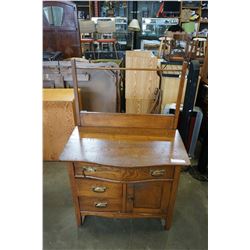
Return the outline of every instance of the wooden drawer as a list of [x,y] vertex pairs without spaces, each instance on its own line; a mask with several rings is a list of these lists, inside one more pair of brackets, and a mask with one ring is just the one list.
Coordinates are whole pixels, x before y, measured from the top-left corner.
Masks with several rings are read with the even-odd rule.
[[121,198],[122,196],[122,184],[108,182],[102,181],[97,180],[76,178],[75,180],[77,185],[77,195],[80,196],[92,197],[113,198]]
[[88,176],[101,178],[115,180],[122,180],[122,177],[125,172],[125,170],[124,169],[106,166],[102,166],[93,164],[81,163],[76,162],[75,164],[74,162],[75,170],[75,176]]
[[132,168],[128,168],[124,177],[124,180],[131,181],[141,180],[158,179],[173,179],[175,166],[164,166],[162,167],[150,167]]
[[122,210],[122,199],[101,198],[96,198],[83,197],[79,197],[80,210],[83,211],[87,211],[106,212],[104,211],[109,212],[114,211],[112,212],[117,212]]

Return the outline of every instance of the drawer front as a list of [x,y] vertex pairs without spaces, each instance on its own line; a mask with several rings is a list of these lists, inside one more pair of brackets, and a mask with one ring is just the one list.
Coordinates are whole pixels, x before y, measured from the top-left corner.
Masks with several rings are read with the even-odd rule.
[[173,179],[175,167],[173,166],[166,166],[161,167],[150,167],[132,168],[128,168],[126,172],[126,176],[124,176],[124,180],[133,181],[140,180],[159,179]]
[[122,200],[120,199],[103,198],[99,198],[95,197],[96,198],[83,197],[79,197],[80,210],[83,211],[87,211],[106,212],[117,212],[122,210]]
[[74,163],[75,169],[75,176],[87,176],[103,178],[114,180],[122,180],[122,177],[125,171],[124,169],[106,166],[102,166],[93,164],[79,163]]
[[108,182],[102,181],[97,180],[76,178],[75,180],[77,185],[77,195],[79,196],[94,197],[98,197],[117,198],[121,198],[122,196],[122,184]]

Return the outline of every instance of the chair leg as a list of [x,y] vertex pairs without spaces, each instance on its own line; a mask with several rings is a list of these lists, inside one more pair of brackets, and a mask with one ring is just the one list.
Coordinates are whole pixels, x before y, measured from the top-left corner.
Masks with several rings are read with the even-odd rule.
[[118,59],[118,54],[116,48],[116,43],[114,41],[113,45],[116,56],[116,59]]
[[95,55],[95,50],[94,43],[91,43],[91,47],[94,60],[95,58],[96,60]]
[[160,44],[158,52],[158,58],[161,58],[161,55],[163,47],[163,38],[160,43]]
[[100,59],[100,55],[101,43],[99,41],[98,48],[98,59]]
[[84,49],[84,43],[81,43],[81,48],[82,54],[83,56],[85,52]]

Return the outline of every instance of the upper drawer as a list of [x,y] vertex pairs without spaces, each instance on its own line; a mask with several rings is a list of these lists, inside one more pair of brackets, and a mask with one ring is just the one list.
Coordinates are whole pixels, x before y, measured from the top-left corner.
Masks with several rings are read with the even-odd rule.
[[95,165],[96,164],[82,163],[76,162],[74,163],[75,169],[75,176],[89,176],[102,178],[106,179],[117,180],[122,180],[122,178],[125,172],[125,170],[121,168],[105,166]]
[[126,175],[124,175],[124,180],[131,181],[141,180],[158,179],[173,179],[175,167],[173,166],[163,166],[161,167],[151,167],[131,168],[127,168]]

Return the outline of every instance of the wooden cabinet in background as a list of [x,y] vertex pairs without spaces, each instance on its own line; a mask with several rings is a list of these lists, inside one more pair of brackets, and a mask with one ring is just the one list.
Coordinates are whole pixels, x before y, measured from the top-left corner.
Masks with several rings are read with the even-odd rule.
[[75,116],[74,93],[74,89],[43,89],[43,160],[54,161],[59,160],[59,156],[62,151],[64,146],[73,130],[75,126]]

